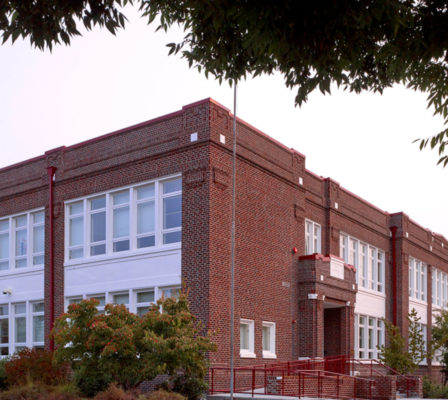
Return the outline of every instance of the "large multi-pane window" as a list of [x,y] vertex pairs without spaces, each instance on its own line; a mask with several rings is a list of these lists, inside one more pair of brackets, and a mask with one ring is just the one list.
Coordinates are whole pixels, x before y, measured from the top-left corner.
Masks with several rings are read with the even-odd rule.
[[43,210],[31,212],[4,218],[0,218],[0,270],[9,270],[35,266],[43,266],[44,262],[45,235],[44,230],[45,215]]
[[427,265],[418,260],[409,256],[409,294],[410,298],[417,300],[423,301],[427,301]]
[[441,271],[436,268],[432,268],[432,272],[431,276],[432,282],[432,304],[439,307],[444,308],[448,308],[448,275],[444,272]]
[[309,220],[305,220],[305,237],[306,253],[307,255],[317,253],[321,253],[321,225]]
[[0,304],[0,356],[6,356],[14,353],[27,347],[44,348],[44,305],[43,301],[28,301],[24,302]]
[[385,283],[385,255],[383,251],[377,248],[345,234],[340,234],[340,256],[347,263],[354,266],[356,270],[356,277],[358,285],[363,288],[383,293],[385,292],[384,281]]
[[356,358],[365,359],[377,359],[379,354],[378,347],[384,344],[385,333],[384,324],[382,319],[366,315],[361,315],[355,314],[355,352]]
[[163,179],[81,199],[68,202],[66,206],[66,232],[67,238],[66,259],[69,260],[116,254],[172,244],[181,242],[182,196],[182,182],[180,178]]
[[177,299],[179,297],[181,290],[179,286],[171,286],[169,287],[159,287],[143,289],[133,289],[124,291],[90,294],[85,294],[67,298],[66,302],[67,306],[71,304],[77,304],[84,299],[94,298],[99,301],[99,305],[97,307],[99,314],[104,314],[105,310],[105,303],[124,305],[129,311],[141,316],[145,314],[149,311],[149,307],[156,302],[156,299],[173,297]]

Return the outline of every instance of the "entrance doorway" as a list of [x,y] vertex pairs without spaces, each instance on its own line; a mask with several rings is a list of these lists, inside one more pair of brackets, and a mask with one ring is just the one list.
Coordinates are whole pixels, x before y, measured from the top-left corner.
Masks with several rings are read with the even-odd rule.
[[324,351],[324,357],[331,356],[342,355],[342,337],[343,333],[342,324],[342,305],[334,303],[329,302],[325,302],[324,305]]

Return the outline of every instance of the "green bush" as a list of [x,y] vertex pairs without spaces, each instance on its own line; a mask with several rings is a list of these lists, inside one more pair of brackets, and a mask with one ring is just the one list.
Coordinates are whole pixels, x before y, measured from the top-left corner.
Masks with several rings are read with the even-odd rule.
[[137,395],[133,391],[129,392],[125,392],[124,390],[119,387],[118,387],[116,383],[111,383],[105,391],[98,393],[94,398],[94,400],[135,400],[137,399]]
[[[169,298],[160,300],[149,308],[149,312],[141,317],[130,312],[122,305],[105,305],[105,314],[98,314],[97,310],[98,300],[92,299],[70,305],[67,313],[62,315],[55,323],[53,334],[56,345],[55,358],[58,362],[69,363],[74,371],[76,384],[85,395],[92,396],[107,389],[110,383],[115,382],[125,390],[136,388],[145,380],[151,380],[160,374],[166,374],[172,386],[176,386],[193,400],[203,393],[206,387],[205,376],[207,369],[206,353],[217,349],[208,337],[201,336],[194,317],[189,310],[186,295],[181,293],[179,299]],[[178,381],[179,372],[183,377],[183,381]]]
[[178,393],[171,392],[160,389],[158,390],[140,397],[139,399],[156,400],[185,400],[185,397]]
[[0,359],[0,391],[2,390],[6,390],[8,387],[7,377],[5,367],[6,363],[9,362],[9,358],[3,358],[5,359]]
[[77,387],[81,392],[83,394],[89,397],[93,397],[98,393],[106,390],[112,381],[112,377],[108,374],[101,370],[96,364],[97,363],[92,362],[91,364],[87,363],[84,364],[77,369],[74,374],[74,382]]
[[431,382],[431,381],[428,377],[424,377],[423,380],[423,396],[424,398],[428,398],[443,399],[448,398],[448,385],[436,384]]

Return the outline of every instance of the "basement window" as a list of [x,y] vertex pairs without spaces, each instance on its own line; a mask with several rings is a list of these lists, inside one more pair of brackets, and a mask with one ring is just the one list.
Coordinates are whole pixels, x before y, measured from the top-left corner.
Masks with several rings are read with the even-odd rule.
[[240,358],[255,358],[256,356],[254,352],[254,320],[242,319],[240,321]]
[[271,322],[262,322],[262,352],[263,358],[276,358],[275,343],[275,323]]

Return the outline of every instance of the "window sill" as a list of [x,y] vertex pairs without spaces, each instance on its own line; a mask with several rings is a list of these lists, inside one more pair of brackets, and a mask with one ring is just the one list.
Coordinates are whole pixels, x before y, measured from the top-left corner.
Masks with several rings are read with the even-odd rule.
[[380,298],[385,298],[386,296],[384,292],[375,291],[371,289],[368,289],[358,285],[358,293],[360,293],[373,296]]
[[267,351],[263,351],[262,354],[262,358],[267,359],[276,359],[277,357],[278,356],[274,353]]
[[32,275],[34,274],[43,272],[44,268],[43,264],[40,266],[35,266],[19,268],[5,270],[1,270],[0,273],[0,277],[10,276],[25,275]]
[[409,297],[409,303],[413,303],[421,305],[427,306],[427,301],[416,299],[412,297]]
[[181,243],[176,243],[174,244],[167,245],[156,247],[152,247],[148,249],[143,249],[128,251],[119,252],[105,255],[94,256],[86,258],[80,258],[66,261],[64,264],[64,267],[78,266],[85,266],[98,263],[106,262],[110,262],[111,260],[115,260],[118,262],[124,259],[137,259],[143,257],[155,255],[159,255],[161,253],[172,251],[176,251],[181,249]]
[[246,350],[240,350],[240,358],[256,358],[256,354],[250,351]]

